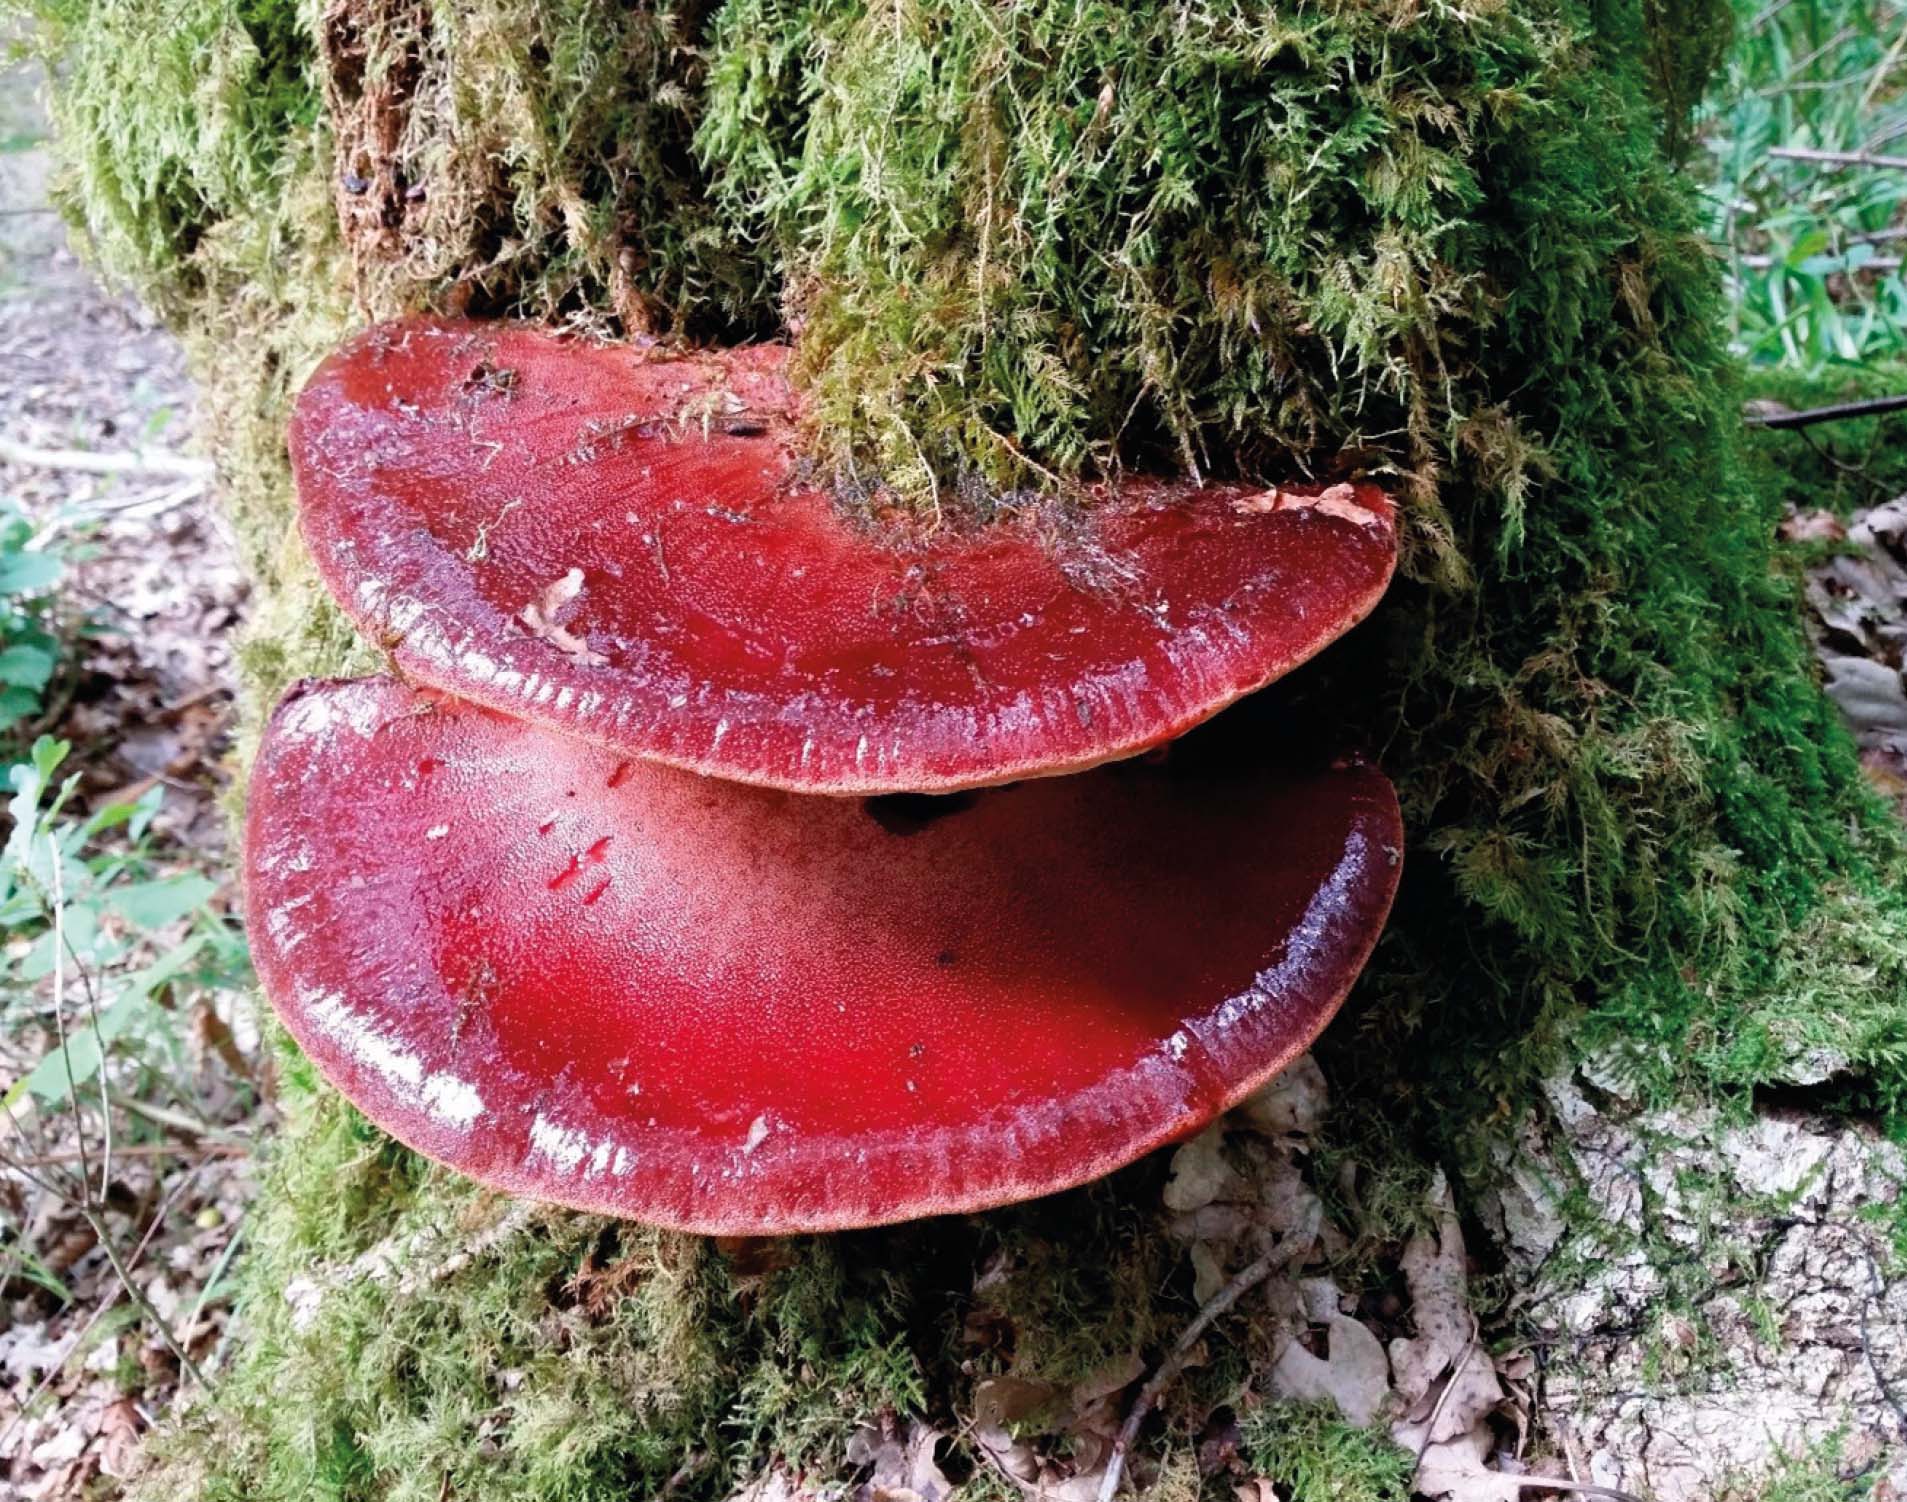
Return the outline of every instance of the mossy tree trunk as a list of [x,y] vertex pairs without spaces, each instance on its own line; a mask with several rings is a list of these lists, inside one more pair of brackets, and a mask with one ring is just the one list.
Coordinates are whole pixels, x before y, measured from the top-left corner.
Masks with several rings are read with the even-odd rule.
[[[108,268],[132,280],[184,333],[206,387],[211,437],[263,604],[243,651],[258,713],[295,676],[376,670],[377,656],[328,605],[294,536],[282,433],[289,395],[323,352],[365,319],[426,307],[559,320],[614,336],[727,341],[798,329],[813,450],[852,505],[876,492],[962,524],[1118,467],[1382,478],[1407,502],[1405,575],[1378,619],[1297,679],[1292,701],[1378,755],[1402,790],[1413,847],[1393,929],[1320,1056],[1341,1102],[1320,1183],[1361,1182],[1340,1281],[1377,1276],[1440,1167],[1468,1194],[1486,1187],[1507,1133],[1541,1117],[1534,1082],[1568,1052],[1622,1045],[1657,1089],[1748,1090],[1823,1049],[1844,1061],[1847,1100],[1897,1112],[1907,926],[1899,857],[1816,684],[1766,502],[1745,480],[1717,278],[1675,158],[1727,9],[1636,0],[1131,0],[706,0],[674,6],[576,0],[40,0],[73,215]],[[286,1051],[283,1128],[250,1239],[245,1350],[163,1484],[224,1498],[713,1495],[773,1464],[830,1470],[847,1421],[893,1409],[950,1421],[988,1372],[1058,1380],[1166,1342],[1188,1315],[1191,1274],[1159,1223],[1157,1162],[1056,1202],[959,1222],[793,1243],[762,1270],[693,1241],[562,1213],[514,1213],[369,1129]],[[1192,1385],[1208,1406],[1244,1388],[1270,1356],[1249,1327]],[[1010,1339],[973,1344],[971,1288],[986,1268]]]

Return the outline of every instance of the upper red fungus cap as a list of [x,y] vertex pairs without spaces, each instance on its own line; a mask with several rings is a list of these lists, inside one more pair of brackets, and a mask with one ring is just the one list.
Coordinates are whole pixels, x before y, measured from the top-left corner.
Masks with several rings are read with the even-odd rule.
[[1283,489],[1129,481],[1090,507],[902,537],[848,520],[827,494],[801,479],[779,346],[675,356],[560,337],[528,326],[415,321],[372,329],[330,357],[300,395],[290,437],[304,533],[331,591],[413,679],[636,755],[728,779],[813,792],[941,791],[1079,769],[1162,743],[1299,664],[1365,616],[1388,585],[1397,551],[1393,504],[1373,486]]
[[762,1234],[854,1226],[996,1205],[1090,1180],[1200,1126],[1286,1065],[1331,1017],[1376,941],[1398,878],[1402,832],[1390,783],[1362,764],[1284,779],[1136,764],[944,800],[823,800],[706,779],[612,753],[468,704],[379,680],[302,684],[277,709],[255,763],[245,844],[250,933],[263,984],[307,1055],[370,1117],[416,1149],[508,1191],[709,1233]]

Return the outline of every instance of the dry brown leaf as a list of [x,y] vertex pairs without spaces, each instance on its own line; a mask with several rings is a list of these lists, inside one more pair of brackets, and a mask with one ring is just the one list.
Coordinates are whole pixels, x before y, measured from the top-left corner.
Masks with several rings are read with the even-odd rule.
[[1235,1108],[1234,1116],[1257,1130],[1275,1138],[1310,1138],[1321,1124],[1329,1109],[1329,1091],[1322,1070],[1309,1053],[1300,1056],[1274,1079]]
[[1394,1381],[1405,1412],[1415,1413],[1434,1382],[1455,1362],[1470,1343],[1473,1324],[1467,1302],[1467,1280],[1463,1237],[1448,1186],[1440,1173],[1429,1196],[1438,1218],[1437,1231],[1420,1233],[1409,1242],[1400,1261],[1410,1296],[1410,1314],[1417,1336],[1392,1341],[1389,1352]]
[[1176,1149],[1171,1160],[1170,1178],[1164,1190],[1164,1200],[1168,1209],[1181,1213],[1198,1210],[1220,1199],[1233,1197],[1241,1183],[1223,1157],[1224,1125],[1222,1120]]
[[1493,1470],[1487,1464],[1493,1444],[1486,1426],[1480,1425],[1455,1440],[1431,1445],[1424,1453],[1413,1490],[1423,1496],[1448,1502],[1519,1502],[1525,1494],[1522,1483],[1528,1479]]
[[1297,1401],[1330,1401],[1352,1424],[1367,1425],[1375,1421],[1390,1395],[1389,1368],[1382,1345],[1360,1321],[1336,1314],[1326,1324],[1328,1355],[1319,1358],[1294,1339],[1287,1344],[1270,1374],[1271,1389],[1277,1396]]
[[955,1490],[936,1462],[935,1449],[944,1436],[941,1432],[914,1420],[903,1424],[891,1420],[878,1425],[865,1425],[850,1437],[845,1453],[851,1466],[872,1468],[872,1475],[852,1492],[854,1502],[944,1502]]
[[1838,541],[1846,537],[1846,527],[1832,511],[1822,509],[1795,513],[1784,520],[1777,528],[1777,534],[1784,540],[1795,542],[1812,541]]

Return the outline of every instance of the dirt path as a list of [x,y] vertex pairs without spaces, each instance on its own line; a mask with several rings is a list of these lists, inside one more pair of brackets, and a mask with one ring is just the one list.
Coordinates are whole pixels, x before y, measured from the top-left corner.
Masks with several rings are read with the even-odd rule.
[[[55,612],[64,666],[12,754],[41,732],[71,741],[82,812],[163,790],[143,871],[207,875],[227,888],[212,905],[230,902],[222,795],[235,690],[231,646],[248,594],[212,499],[209,467],[191,456],[194,397],[177,345],[134,300],[104,291],[74,252],[49,198],[51,168],[33,78],[16,69],[0,75],[0,499],[24,509],[39,537],[68,561]],[[113,1108],[115,1154],[94,1227],[70,1194],[72,1163],[84,1147],[97,1163],[105,1126],[97,1110],[51,1110],[24,1096],[0,1127],[0,1500],[110,1496],[138,1464],[143,1434],[180,1392],[180,1366],[111,1266],[99,1230],[129,1269],[132,1286],[202,1363],[217,1349],[228,1315],[220,1274],[238,1243],[250,1190],[248,1139],[258,1100],[254,1043],[241,991],[172,986],[151,1010],[150,1056],[113,1057],[108,1073],[125,1102]],[[56,999],[46,983],[20,981],[32,927],[6,927],[6,970],[0,973],[0,1093],[47,1054]],[[98,473],[74,455],[119,456],[144,450],[184,459],[170,469]],[[154,953],[180,940],[177,928],[131,938]]]

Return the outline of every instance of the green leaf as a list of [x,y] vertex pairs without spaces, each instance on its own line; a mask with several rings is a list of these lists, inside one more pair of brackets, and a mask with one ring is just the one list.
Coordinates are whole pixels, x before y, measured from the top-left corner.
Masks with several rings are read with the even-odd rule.
[[106,906],[137,927],[144,929],[158,928],[185,916],[208,901],[217,892],[217,883],[202,875],[188,874],[132,884],[111,890],[103,897]]
[[136,842],[141,841],[164,800],[164,787],[156,784],[141,795],[134,804],[128,831],[131,839]]
[[40,694],[30,689],[15,687],[0,688],[0,731],[8,730],[39,709],[41,702]]
[[44,688],[51,678],[56,662],[55,654],[51,649],[35,644],[19,642],[0,650],[0,683],[15,688],[37,691]]
[[66,1048],[55,1045],[31,1070],[7,1092],[3,1104],[9,1109],[29,1093],[45,1105],[54,1106],[69,1101],[74,1091],[96,1077],[110,1043],[128,1028],[142,1007],[142,998],[128,997],[100,1011],[97,1028],[89,1024],[69,1033]]
[[118,996],[99,1012],[96,1027],[90,1022],[69,1033],[65,1049],[55,1046],[0,1099],[0,1107],[10,1109],[29,1093],[45,1105],[59,1105],[71,1098],[72,1092],[95,1078],[111,1045],[146,1011],[146,1004],[152,993],[187,967],[204,947],[204,937],[194,937],[142,970],[128,977]]
[[59,582],[64,570],[63,561],[56,555],[43,552],[0,553],[0,595],[10,596],[42,593],[52,588]]

